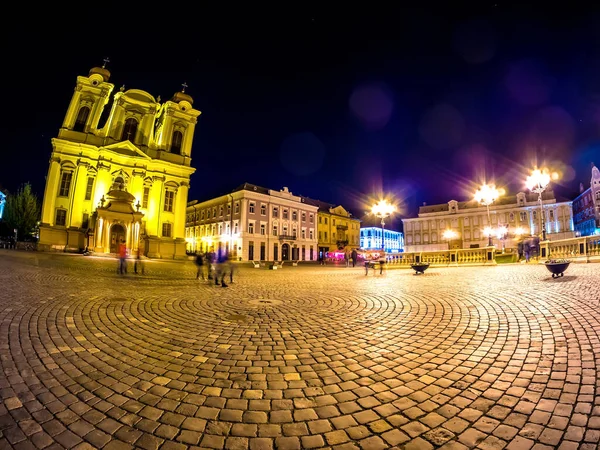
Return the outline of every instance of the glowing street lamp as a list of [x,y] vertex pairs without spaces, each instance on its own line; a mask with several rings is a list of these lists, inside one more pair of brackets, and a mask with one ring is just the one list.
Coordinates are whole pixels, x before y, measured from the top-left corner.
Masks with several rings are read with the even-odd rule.
[[546,241],[546,234],[543,205],[542,194],[549,184],[551,180],[551,176],[547,168],[541,170],[536,168],[532,171],[531,175],[526,178],[526,187],[531,191],[538,194],[538,199],[540,206],[540,224],[542,232],[542,240]]
[[372,206],[372,214],[381,219],[382,233],[382,249],[385,253],[385,243],[384,233],[385,219],[395,212],[395,206],[390,203],[386,200],[380,200],[379,202]]
[[493,231],[491,228],[491,222],[490,211],[489,206],[500,197],[502,191],[496,189],[495,185],[491,185],[485,184],[480,187],[476,192],[474,198],[479,204],[486,206],[487,209],[488,223],[489,226],[484,229],[484,235],[488,235],[488,246],[492,247],[492,239]]
[[443,233],[442,237],[448,241],[448,248],[450,251],[450,244],[451,240],[457,237],[457,233],[454,230],[450,229],[446,229]]

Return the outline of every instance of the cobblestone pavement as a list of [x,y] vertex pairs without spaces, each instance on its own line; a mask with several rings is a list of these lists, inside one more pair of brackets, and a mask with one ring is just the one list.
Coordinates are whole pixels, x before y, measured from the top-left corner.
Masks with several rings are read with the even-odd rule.
[[376,449],[395,448],[418,449],[577,449],[595,449],[600,439],[600,400],[598,396],[600,353],[600,264],[572,264],[563,278],[553,279],[542,265],[431,269],[418,277],[408,270],[389,270],[386,274],[365,276],[362,268],[285,267],[277,271],[242,267],[234,284],[226,289],[195,280],[193,263],[148,262],[146,276],[116,275],[116,261],[87,257],[0,250],[0,448],[208,449]]

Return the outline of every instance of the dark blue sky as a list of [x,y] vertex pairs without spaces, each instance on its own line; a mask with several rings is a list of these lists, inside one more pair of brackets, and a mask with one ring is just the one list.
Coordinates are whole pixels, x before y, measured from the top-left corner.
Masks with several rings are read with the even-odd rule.
[[[28,180],[41,197],[51,148],[50,140],[59,130],[77,79],[108,56],[115,87],[138,88],[167,100],[186,81],[195,106],[203,112],[196,129],[191,163],[198,169],[192,180],[190,199],[204,199],[230,191],[245,181],[277,189],[287,185],[292,192],[347,206],[357,216],[363,216],[367,199],[384,191],[402,202],[401,215],[415,215],[418,205],[470,198],[476,180],[493,179],[512,193],[520,189],[528,169],[537,161],[546,161],[563,176],[557,193],[569,198],[582,182],[589,183],[591,162],[600,163],[600,11],[590,6],[552,8],[549,3],[525,6],[489,3],[466,6],[451,2],[450,6],[424,5],[422,9],[312,11],[237,11],[236,15],[163,11],[147,18],[119,13],[113,19],[94,22],[94,11],[78,11],[95,33],[58,19],[2,31],[0,37],[14,44],[4,53],[2,128],[4,138],[0,171],[0,184],[11,190]],[[129,21],[121,32],[120,17]]]

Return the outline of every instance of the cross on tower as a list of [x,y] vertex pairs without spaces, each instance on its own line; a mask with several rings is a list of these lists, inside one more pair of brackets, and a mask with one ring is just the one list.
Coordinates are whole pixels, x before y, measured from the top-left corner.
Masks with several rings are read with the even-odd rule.
[[108,57],[107,56],[104,60],[103,59],[104,63],[102,67],[103,68],[105,68],[107,63],[111,62],[110,61]]
[[182,93],[185,93],[185,90],[188,86],[185,81],[182,85]]

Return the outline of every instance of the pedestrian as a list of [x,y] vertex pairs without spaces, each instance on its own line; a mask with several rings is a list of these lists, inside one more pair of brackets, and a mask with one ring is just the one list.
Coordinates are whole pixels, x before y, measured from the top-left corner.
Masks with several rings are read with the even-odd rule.
[[141,245],[138,244],[135,263],[134,264],[134,273],[138,275],[138,268],[142,275],[146,272],[145,271],[144,265],[142,261],[143,251]]
[[215,280],[215,285],[219,285],[219,279],[220,281],[221,287],[229,287],[224,281],[225,276],[226,272],[227,254],[226,250],[220,243],[216,255],[216,268],[214,282]]
[[384,266],[386,263],[386,256],[385,251],[382,251],[379,258],[380,268],[380,275],[383,274],[383,270]]
[[356,249],[353,249],[351,253],[352,267],[355,267],[357,262],[358,255]]
[[229,278],[230,284],[234,283],[233,277],[234,275],[235,266],[234,261],[234,256],[232,252],[227,252],[228,256],[227,261],[227,269],[229,273]]
[[122,275],[126,273],[126,268],[127,248],[124,240],[121,240],[121,244],[120,242],[118,249],[119,253],[119,265],[118,272]]
[[198,251],[196,255],[196,259],[195,261],[197,268],[196,280],[198,280],[201,276],[202,280],[205,280],[204,269],[204,259],[201,251]]
[[215,252],[213,247],[210,247],[208,252],[206,254],[207,273],[207,278],[209,281],[213,279],[213,273],[215,272],[215,268],[214,266],[216,258]]

